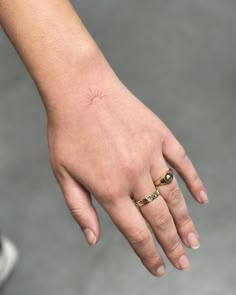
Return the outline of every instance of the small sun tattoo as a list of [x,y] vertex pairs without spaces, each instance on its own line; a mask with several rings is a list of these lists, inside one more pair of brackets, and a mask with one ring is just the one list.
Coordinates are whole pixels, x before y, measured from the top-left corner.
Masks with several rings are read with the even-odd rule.
[[89,104],[89,105],[92,104],[95,99],[101,99],[105,97],[105,96],[102,91],[96,90],[98,89],[93,89],[93,91],[90,87],[89,90],[88,96]]

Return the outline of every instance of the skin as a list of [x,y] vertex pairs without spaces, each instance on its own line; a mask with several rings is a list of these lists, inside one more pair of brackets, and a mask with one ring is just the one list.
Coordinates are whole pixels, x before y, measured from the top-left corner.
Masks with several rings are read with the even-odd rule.
[[198,248],[200,239],[189,213],[182,193],[175,178],[171,184],[159,188],[161,195],[154,201],[138,210],[131,199],[140,200],[154,192],[155,188],[153,181],[159,178],[168,168],[166,161],[177,170],[195,199],[203,204],[208,202],[206,190],[194,167],[182,146],[162,121],[136,97],[125,86],[116,75],[82,23],[69,1],[65,0],[0,0],[0,21],[2,26],[20,55],[35,82],[43,100],[47,114],[49,151],[52,168],[62,190],[71,213],[82,229],[89,244],[93,246],[100,238],[99,218],[92,202],[92,195],[108,213],[113,221],[126,238],[147,269],[155,276],[162,276],[165,272],[165,264],[154,242],[148,223],[164,252],[174,267],[180,270],[190,268],[190,263],[183,244],[191,248]]

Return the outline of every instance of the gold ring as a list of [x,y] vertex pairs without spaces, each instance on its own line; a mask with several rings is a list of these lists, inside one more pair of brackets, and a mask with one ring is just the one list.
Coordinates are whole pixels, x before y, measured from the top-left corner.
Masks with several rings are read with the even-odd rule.
[[168,170],[168,171],[165,172],[160,178],[155,181],[154,182],[155,187],[158,187],[164,185],[170,184],[173,180],[174,178],[173,171],[170,167]]
[[159,196],[160,196],[160,193],[156,188],[155,192],[141,200],[135,200],[133,197],[132,199],[137,207],[139,207],[139,208],[150,203],[154,200]]

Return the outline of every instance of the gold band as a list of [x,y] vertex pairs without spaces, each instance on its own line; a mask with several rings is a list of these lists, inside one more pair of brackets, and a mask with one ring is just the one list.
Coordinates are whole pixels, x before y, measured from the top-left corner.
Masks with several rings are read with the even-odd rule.
[[173,181],[174,177],[173,171],[170,167],[167,171],[158,179],[154,181],[154,183],[155,187],[159,187],[160,186],[169,184]]
[[150,203],[154,200],[159,196],[160,196],[160,192],[156,189],[154,193],[148,196],[141,200],[136,200],[133,198],[132,198],[136,206],[140,208],[141,207]]

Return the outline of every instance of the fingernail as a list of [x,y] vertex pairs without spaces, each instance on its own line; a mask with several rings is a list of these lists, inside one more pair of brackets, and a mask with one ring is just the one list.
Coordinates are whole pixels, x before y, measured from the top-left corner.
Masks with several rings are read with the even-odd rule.
[[183,269],[189,269],[191,265],[190,266],[190,262],[188,258],[186,257],[188,256],[181,256],[179,260],[180,267]]
[[165,267],[164,266],[160,266],[157,270],[156,272],[157,276],[163,276],[165,273]]
[[199,241],[195,233],[191,232],[191,234],[190,232],[187,238],[191,248],[193,249],[197,249],[201,246],[200,245]]
[[202,190],[201,192],[200,190],[200,201],[204,203],[208,203],[208,197],[206,192]]
[[91,245],[94,245],[95,244],[97,240],[95,235],[94,235],[93,231],[87,228],[87,229],[84,230],[84,234],[88,243]]

